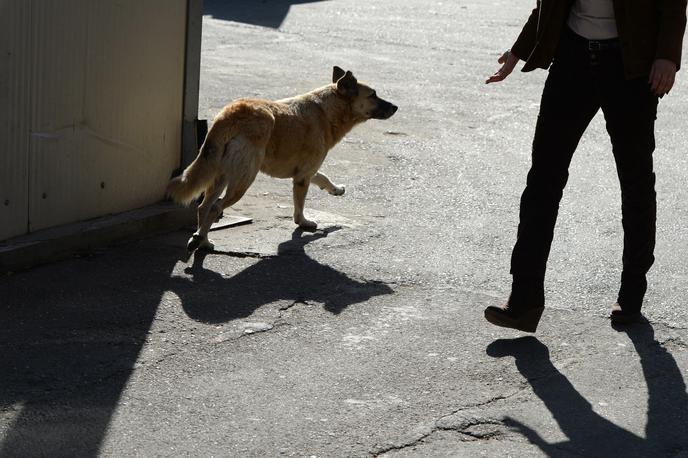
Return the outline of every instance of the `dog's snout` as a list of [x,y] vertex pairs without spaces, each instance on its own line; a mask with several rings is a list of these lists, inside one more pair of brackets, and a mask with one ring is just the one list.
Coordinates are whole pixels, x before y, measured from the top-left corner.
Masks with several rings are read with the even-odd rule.
[[374,119],[387,119],[394,115],[398,109],[397,106],[387,101],[380,99],[376,109],[371,113],[370,117]]

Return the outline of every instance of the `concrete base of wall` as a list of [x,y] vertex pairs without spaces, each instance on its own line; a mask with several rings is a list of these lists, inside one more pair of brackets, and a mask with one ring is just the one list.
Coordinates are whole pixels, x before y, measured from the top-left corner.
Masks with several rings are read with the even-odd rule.
[[[169,202],[78,223],[53,228],[0,242],[0,275],[27,269],[39,265],[64,259],[74,255],[83,254],[105,246],[141,238],[182,228],[195,226],[196,213],[194,208],[182,208]],[[229,226],[250,223],[250,219],[238,217],[225,217],[222,221],[222,226]]]

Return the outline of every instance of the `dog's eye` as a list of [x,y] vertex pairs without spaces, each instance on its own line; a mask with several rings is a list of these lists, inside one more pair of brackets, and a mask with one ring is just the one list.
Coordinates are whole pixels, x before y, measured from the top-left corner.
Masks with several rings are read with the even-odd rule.
[[371,98],[376,98],[376,92],[374,91],[368,96]]

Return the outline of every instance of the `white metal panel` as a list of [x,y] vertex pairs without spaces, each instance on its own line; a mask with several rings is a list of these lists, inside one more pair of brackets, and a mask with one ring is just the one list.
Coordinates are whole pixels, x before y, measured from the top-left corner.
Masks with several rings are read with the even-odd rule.
[[29,54],[30,42],[30,33],[29,29],[31,9],[31,1],[0,0],[0,240],[25,233],[28,228],[28,161],[30,106],[30,90],[31,59]]
[[31,32],[34,77],[32,88],[34,100],[30,147],[30,231],[143,206],[160,200],[172,172],[180,163],[186,15],[186,0],[43,0],[34,2]]

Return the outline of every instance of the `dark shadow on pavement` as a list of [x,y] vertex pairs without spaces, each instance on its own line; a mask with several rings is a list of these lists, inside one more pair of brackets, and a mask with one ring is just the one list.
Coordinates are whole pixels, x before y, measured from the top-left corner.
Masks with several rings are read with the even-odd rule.
[[[0,433],[0,457],[50,456],[55,457],[80,457],[97,456],[110,421],[144,344],[162,296],[167,288],[172,271],[179,258],[179,248],[145,241],[110,250],[104,255],[89,256],[42,267],[0,279]],[[180,235],[179,245],[183,246],[185,237]]]
[[172,290],[182,298],[187,314],[204,322],[219,322],[247,316],[262,305],[281,298],[322,302],[331,313],[338,313],[351,304],[364,301],[372,296],[394,292],[386,284],[357,281],[308,257],[304,251],[305,244],[323,237],[337,228],[331,228],[314,234],[293,233],[292,239],[280,244],[278,256],[266,258],[230,278],[203,268],[203,256],[199,255],[189,270],[193,279],[173,276],[173,269],[183,254],[188,234],[179,233],[168,236],[162,243],[150,240],[124,245],[100,255],[89,256],[42,267],[0,279],[0,457],[97,457],[123,391],[133,372],[164,294]]
[[307,233],[299,229],[294,231],[291,239],[280,244],[276,256],[265,257],[244,270],[230,277],[226,277],[217,272],[204,268],[203,263],[207,254],[196,252],[192,266],[185,270],[192,278],[180,277],[173,279],[172,291],[181,299],[185,311],[193,319],[208,323],[220,323],[250,316],[258,307],[280,300],[299,302],[315,302],[324,304],[325,309],[334,314],[338,314],[350,305],[366,301],[372,297],[394,293],[389,286],[380,282],[355,280],[329,266],[317,262],[305,253],[305,247],[308,243],[326,237],[341,227],[332,227],[313,233]]
[[275,28],[279,28],[288,14],[292,5],[318,2],[323,0],[204,0],[204,15],[209,15],[217,19],[251,24],[266,27]]
[[649,322],[645,321],[622,329],[629,337],[639,355],[649,394],[647,415],[646,438],[640,437],[612,423],[594,412],[590,403],[578,393],[570,381],[555,368],[551,361],[548,348],[533,336],[508,340],[504,339],[495,341],[487,347],[487,354],[493,357],[511,356],[515,358],[516,367],[528,381],[536,394],[545,404],[569,440],[561,443],[548,443],[533,429],[513,418],[504,417],[504,423],[524,436],[549,456],[559,456],[565,451],[582,456],[609,457],[630,457],[675,456],[688,450],[688,396],[681,372],[673,356],[654,339],[654,330]]

